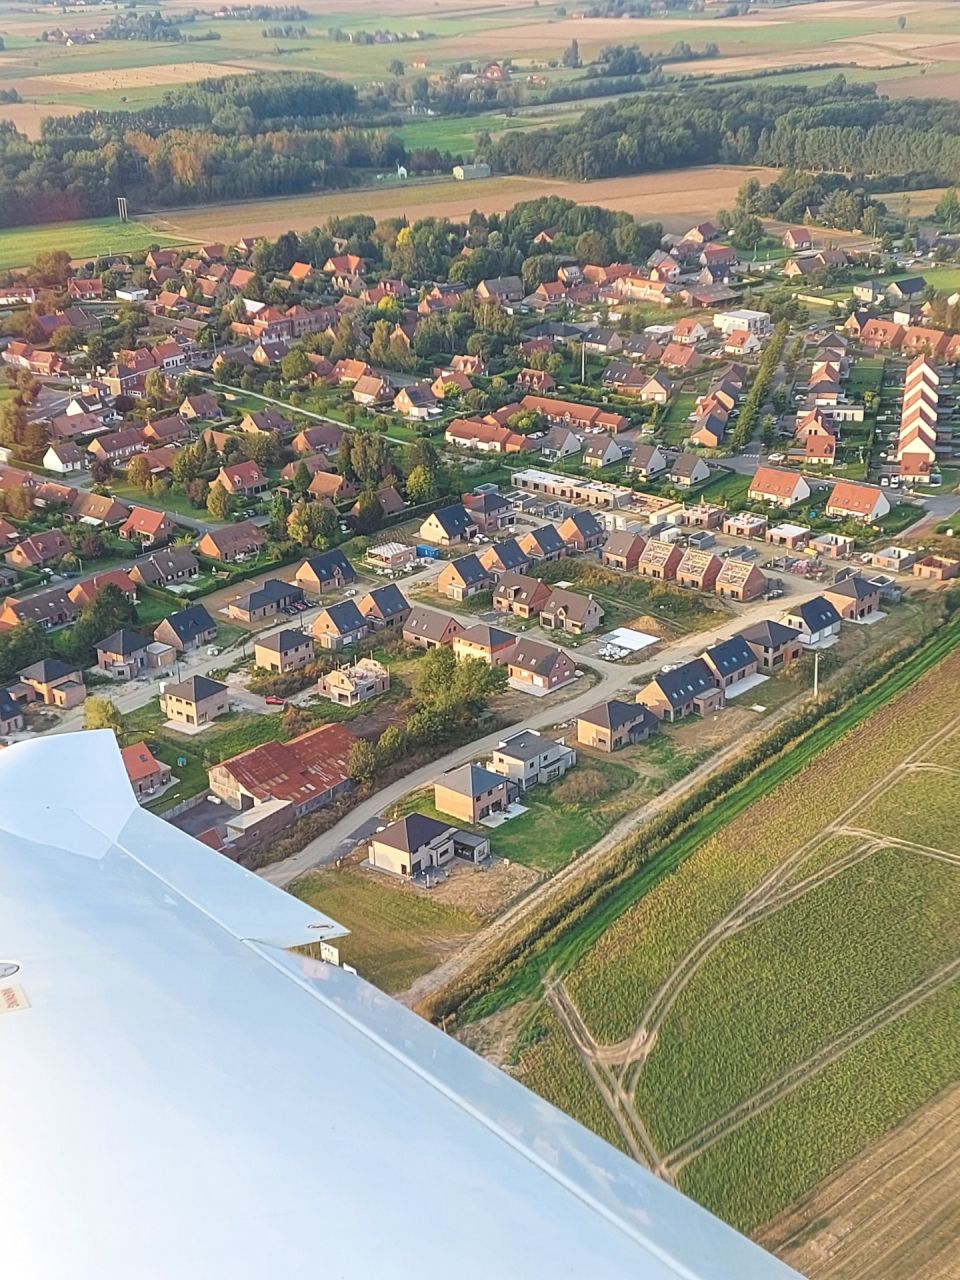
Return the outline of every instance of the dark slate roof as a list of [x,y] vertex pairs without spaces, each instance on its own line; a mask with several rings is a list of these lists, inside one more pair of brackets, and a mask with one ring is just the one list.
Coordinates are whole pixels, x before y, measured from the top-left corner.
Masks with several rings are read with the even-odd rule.
[[603,527],[594,515],[588,511],[576,511],[569,517],[584,537],[595,536],[603,532]]
[[562,651],[554,646],[523,637],[518,640],[514,650],[510,657],[510,665],[541,675],[548,675],[563,655]]
[[726,676],[756,663],[755,656],[742,636],[735,636],[707,648],[705,654],[721,675]]
[[503,568],[509,570],[520,570],[529,563],[528,558],[519,545],[516,538],[510,538],[492,544],[490,549],[496,552]]
[[68,664],[56,658],[46,658],[23,669],[18,673],[22,678],[34,680],[40,683],[48,683],[54,680],[58,680],[75,674],[77,670],[76,666]]
[[410,608],[409,602],[396,584],[387,584],[373,589],[367,594],[369,598],[374,601],[381,614],[385,617],[395,616],[406,611]]
[[463,533],[467,527],[473,523],[472,518],[461,503],[435,511],[434,515],[446,534],[450,536]]
[[262,647],[281,654],[288,652],[298,647],[311,638],[303,630],[286,628],[271,635],[257,639],[256,643],[258,647]]
[[793,640],[798,636],[799,632],[794,628],[770,619],[755,623],[745,629],[739,634],[749,642],[755,643],[765,648],[777,649]]
[[240,606],[251,610],[271,604],[279,605],[285,602],[293,600],[299,600],[303,598],[303,592],[300,587],[277,579],[268,579],[259,587],[238,602]]
[[330,606],[325,610],[326,614],[341,635],[350,632],[364,629],[367,625],[367,621],[353,600],[346,600]]
[[413,852],[450,829],[450,825],[423,814],[414,812],[399,819],[388,826],[382,831],[374,835],[373,839],[390,847],[408,852]]
[[471,553],[452,562],[452,566],[456,569],[465,585],[472,585],[486,581],[489,575],[487,571],[483,566],[475,553]]
[[642,704],[613,699],[581,714],[578,718],[588,723],[614,732],[626,726],[631,726],[641,721],[648,721],[658,725],[659,721],[655,714]]
[[326,552],[308,557],[306,562],[320,580],[330,580],[338,570],[343,577],[345,581],[355,581],[357,577],[356,572],[344,553],[337,548]]
[[169,616],[166,620],[181,641],[190,641],[207,632],[216,628],[214,621],[203,604],[196,604]]
[[789,610],[790,616],[799,617],[811,632],[819,631],[840,621],[840,615],[833,605],[822,596],[818,596],[813,599],[794,606]]
[[532,535],[543,552],[547,553],[565,549],[565,544],[554,525],[545,525],[533,531]]
[[129,629],[123,628],[106,637],[96,645],[97,651],[128,656],[138,652],[148,646],[151,642],[149,638],[138,632]]
[[499,493],[486,492],[478,494],[471,494],[468,499],[470,511],[488,514],[509,508],[509,502]]
[[226,691],[227,685],[204,676],[197,675],[178,684],[168,685],[165,692],[195,703],[199,702],[209,697]]
[[485,624],[475,624],[463,632],[462,637],[465,641],[493,649],[505,646],[505,644],[514,642],[516,638],[514,634],[503,629]]
[[696,658],[671,672],[661,672],[655,678],[655,682],[672,707],[679,707],[690,701],[691,698],[717,687],[715,674],[702,658]]
[[905,278],[899,281],[890,282],[892,285],[896,285],[902,295],[910,295],[923,292],[927,288],[927,283],[924,277],[920,276],[914,276]]
[[20,707],[10,694],[6,688],[0,688],[0,720],[11,720],[21,713]]

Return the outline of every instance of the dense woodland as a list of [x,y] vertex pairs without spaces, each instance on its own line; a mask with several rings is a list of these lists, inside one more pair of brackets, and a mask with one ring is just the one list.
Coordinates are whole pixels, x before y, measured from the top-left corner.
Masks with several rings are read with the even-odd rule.
[[[135,209],[288,194],[355,184],[360,174],[404,163],[413,172],[447,167],[453,158],[434,150],[411,153],[386,123],[379,102],[361,101],[353,85],[308,73],[268,73],[203,81],[168,93],[160,105],[135,112],[88,112],[43,121],[41,138],[31,142],[11,124],[0,124],[0,225],[10,226],[112,213],[116,195],[126,195]],[[905,178],[920,173],[952,185],[960,178],[960,117],[953,102],[933,99],[890,100],[878,97],[871,86],[849,86],[841,75],[824,88],[707,86],[652,92],[587,112],[578,122],[535,132],[510,131],[483,146],[495,170],[583,180],[708,163],[756,163],[808,171]],[[598,64],[605,73],[618,66],[618,45]],[[862,210],[845,211],[844,222],[855,224]],[[632,62],[622,66],[629,84]]]
[[849,85],[842,76],[815,90],[800,86],[724,86],[669,91],[625,99],[585,113],[578,122],[548,130],[506,133],[494,141],[487,156],[496,169],[511,173],[530,173],[584,180],[710,163],[749,163],[863,174],[905,175],[921,169],[951,183],[960,178],[960,118],[954,102],[940,99],[894,100],[878,97],[872,86]]

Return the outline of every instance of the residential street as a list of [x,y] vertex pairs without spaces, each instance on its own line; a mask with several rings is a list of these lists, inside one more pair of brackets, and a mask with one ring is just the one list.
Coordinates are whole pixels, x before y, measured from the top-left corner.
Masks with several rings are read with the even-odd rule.
[[[498,745],[509,730],[501,730],[457,748],[361,801],[340,821],[297,854],[262,869],[260,874],[271,882],[284,887],[314,867],[328,864],[348,853],[374,830],[383,811],[412,791],[428,785],[442,773],[461,764],[480,759]],[[637,690],[637,677],[652,674],[668,663],[682,663],[701,653],[706,646],[733,635],[751,623],[780,613],[781,603],[762,600],[741,608],[735,616],[703,632],[681,638],[666,646],[644,663],[626,665],[604,662],[592,657],[585,658],[585,664],[601,672],[600,682],[581,692],[575,689],[570,699],[538,710],[538,701],[530,697],[530,713],[517,728],[545,729],[561,719],[568,720],[623,691],[631,701]],[[800,602],[820,594],[822,586],[797,580],[798,590],[789,594],[790,602]],[[450,610],[465,622],[469,617]]]

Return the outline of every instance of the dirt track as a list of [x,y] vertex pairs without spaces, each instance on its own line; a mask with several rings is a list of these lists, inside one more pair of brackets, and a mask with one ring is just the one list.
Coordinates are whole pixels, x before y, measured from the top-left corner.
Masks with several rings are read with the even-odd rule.
[[957,1280],[957,1242],[960,1232],[960,1086],[955,1086],[942,1094],[767,1225],[757,1235],[758,1242],[812,1280]]

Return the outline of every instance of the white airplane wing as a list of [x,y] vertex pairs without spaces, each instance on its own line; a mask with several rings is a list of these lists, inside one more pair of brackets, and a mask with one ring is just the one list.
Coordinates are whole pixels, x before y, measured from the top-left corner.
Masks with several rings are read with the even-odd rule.
[[348,971],[291,954],[283,948],[342,934],[337,924],[144,811],[136,804],[111,733],[53,736],[0,751],[0,1267],[13,1280],[284,1280],[300,1275],[349,1280],[560,1280],[787,1280],[797,1274],[471,1052]]

